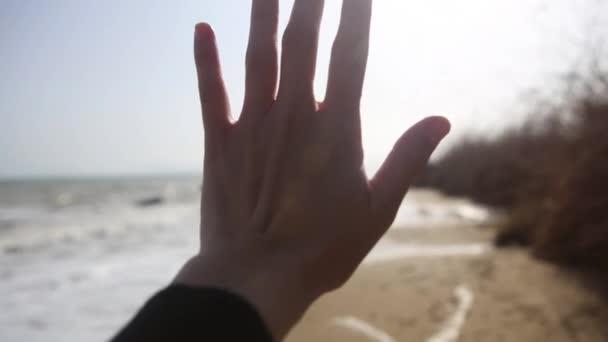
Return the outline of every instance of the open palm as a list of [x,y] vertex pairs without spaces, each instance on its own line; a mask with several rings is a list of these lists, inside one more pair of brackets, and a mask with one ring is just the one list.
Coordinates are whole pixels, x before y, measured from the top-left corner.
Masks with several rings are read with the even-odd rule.
[[[238,122],[231,121],[228,99],[222,78],[214,33],[208,24],[197,24],[195,35],[195,55],[205,130],[205,156],[201,229],[201,251],[184,269],[177,278],[184,282],[225,286],[240,293],[257,306],[277,338],[281,338],[315,298],[343,284],[390,225],[413,178],[425,165],[436,146],[449,130],[449,123],[442,117],[430,117],[420,122],[404,133],[377,174],[369,180],[364,171],[359,106],[367,61],[372,0],[345,0],[338,34],[333,47],[325,101],[317,104],[313,90],[319,30],[324,0],[296,0],[283,40],[280,74],[277,47],[278,0],[253,0],[252,20],[247,58],[246,88],[244,105]],[[293,313],[277,315],[277,306],[286,305],[284,300],[292,301]]]

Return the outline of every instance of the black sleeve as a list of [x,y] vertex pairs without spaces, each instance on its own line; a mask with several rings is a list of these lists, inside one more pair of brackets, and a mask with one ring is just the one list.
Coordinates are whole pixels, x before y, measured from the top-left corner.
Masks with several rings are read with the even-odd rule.
[[113,338],[111,342],[142,341],[173,341],[177,342],[190,341],[256,341],[272,342],[272,337],[256,309],[249,303],[235,294],[217,288],[195,288],[179,285],[172,285],[153,296],[125,328]]

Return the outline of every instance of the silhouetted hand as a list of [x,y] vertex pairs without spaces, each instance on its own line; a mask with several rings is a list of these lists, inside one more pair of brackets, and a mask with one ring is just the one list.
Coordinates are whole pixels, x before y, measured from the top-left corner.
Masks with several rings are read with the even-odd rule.
[[370,250],[390,226],[414,176],[424,167],[434,149],[450,128],[448,121],[440,117],[427,118],[409,129],[400,139],[378,173],[370,181],[364,172],[359,107],[367,60],[372,0],[346,0],[343,5],[341,25],[333,47],[326,97],[321,105],[315,101],[313,89],[319,29],[323,8],[323,0],[296,0],[283,40],[280,81],[278,77],[277,36],[278,0],[253,0],[252,21],[247,59],[246,88],[244,107],[238,122],[231,122],[228,100],[222,77],[214,33],[208,24],[196,25],[194,46],[205,132],[205,156],[203,185],[200,253],[186,264],[175,281],[191,285],[208,285],[224,287],[245,297],[257,307],[276,338],[281,339],[317,297],[344,284]]

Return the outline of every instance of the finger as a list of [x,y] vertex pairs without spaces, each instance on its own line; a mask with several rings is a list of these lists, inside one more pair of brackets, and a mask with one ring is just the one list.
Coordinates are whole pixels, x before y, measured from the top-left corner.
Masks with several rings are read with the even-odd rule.
[[316,62],[320,24],[323,10],[324,0],[296,0],[292,11],[291,18],[284,35],[283,42],[280,87],[279,94],[279,98],[291,96],[313,98],[313,85]]
[[344,0],[342,8],[341,21],[337,36],[334,42],[330,64],[326,97],[325,102],[328,108],[339,107],[337,112],[348,113],[359,113],[355,110],[359,107],[367,63],[369,47],[370,26],[372,9],[372,0]]
[[449,133],[450,127],[449,121],[442,117],[430,117],[421,121],[405,132],[397,142],[383,165],[370,182],[372,208],[379,217],[386,221],[386,228],[392,223],[403,198],[413,180],[425,167],[432,153],[444,137]]
[[272,104],[274,100],[277,81],[278,63],[278,55],[276,41],[278,21],[278,10],[279,4],[278,0],[253,0],[251,18],[251,26],[246,61],[246,81],[245,100],[244,105],[246,109],[243,114],[247,114],[250,111],[256,112],[263,111],[267,111]]
[[229,113],[229,103],[222,76],[217,47],[214,32],[208,24],[202,23],[196,25],[195,30],[194,49],[196,66],[198,79],[199,93],[202,108],[203,120],[205,131],[205,147],[207,149],[216,145],[230,124]]

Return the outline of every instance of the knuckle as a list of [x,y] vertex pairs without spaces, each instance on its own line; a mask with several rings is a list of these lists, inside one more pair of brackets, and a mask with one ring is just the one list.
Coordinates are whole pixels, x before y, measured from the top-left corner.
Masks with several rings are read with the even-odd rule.
[[[266,52],[269,50],[259,47],[251,50],[247,53],[246,62],[245,64],[250,72],[262,72],[266,73],[268,69],[274,67],[275,62],[273,57]],[[262,70],[258,69],[264,69]]]
[[398,211],[398,207],[392,203],[382,203],[379,207],[375,208],[375,218],[377,230],[383,233],[387,229],[392,225],[394,221]]
[[307,51],[314,47],[314,30],[311,28],[304,25],[292,25],[286,29],[286,30],[282,40],[282,46],[284,51]]
[[408,146],[410,150],[416,151],[418,155],[419,154],[424,155],[429,151],[434,149],[434,143],[424,134],[413,134],[404,136],[398,140],[398,141],[393,149],[397,149],[401,146]]
[[369,47],[366,39],[364,39],[357,35],[351,34],[344,34],[337,37],[333,45],[333,53],[338,57],[346,60],[352,64],[357,65],[365,61]]
[[211,102],[215,101],[222,96],[222,92],[221,88],[214,84],[210,84],[202,86],[201,91],[201,96],[204,103],[207,104]]

